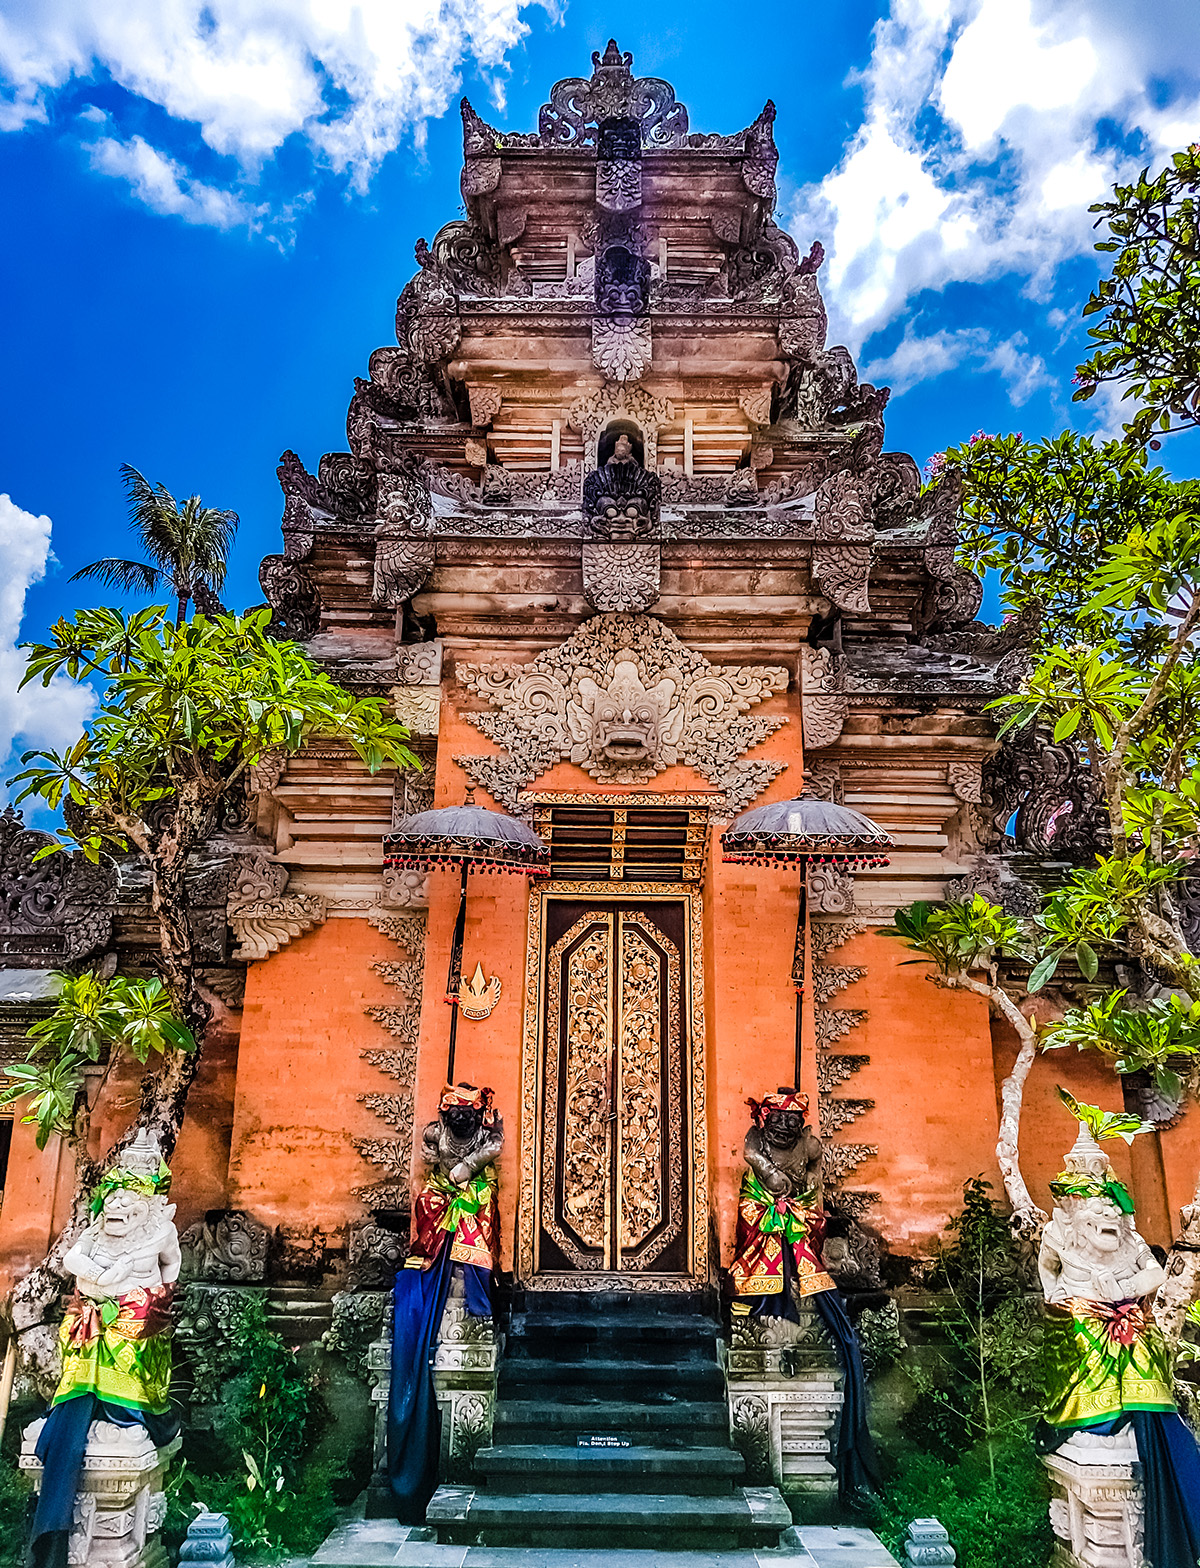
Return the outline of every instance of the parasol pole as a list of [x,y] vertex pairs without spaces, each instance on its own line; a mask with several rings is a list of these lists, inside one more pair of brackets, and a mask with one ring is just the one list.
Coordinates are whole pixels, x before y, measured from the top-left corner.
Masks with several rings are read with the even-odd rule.
[[446,1001],[452,1008],[449,1038],[447,1082],[453,1084],[454,1076],[457,1021],[459,1012],[463,949],[464,945],[468,872],[468,861],[464,858],[461,864],[460,897],[458,911],[453,934],[447,985]]
[[807,874],[808,856],[801,856],[799,860],[799,888],[798,915],[792,973],[792,982],[796,992],[794,1086],[800,1091],[803,1057],[803,1012],[807,975],[807,929],[808,921]]

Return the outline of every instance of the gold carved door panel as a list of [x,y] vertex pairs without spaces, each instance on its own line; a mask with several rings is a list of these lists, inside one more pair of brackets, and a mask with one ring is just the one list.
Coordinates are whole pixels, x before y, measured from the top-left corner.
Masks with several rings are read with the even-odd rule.
[[540,1197],[537,1232],[539,1273],[663,1274],[688,1272],[688,1115],[684,1050],[688,1038],[683,968],[684,917],[682,906],[671,902],[587,907],[565,901],[553,907],[546,958]]

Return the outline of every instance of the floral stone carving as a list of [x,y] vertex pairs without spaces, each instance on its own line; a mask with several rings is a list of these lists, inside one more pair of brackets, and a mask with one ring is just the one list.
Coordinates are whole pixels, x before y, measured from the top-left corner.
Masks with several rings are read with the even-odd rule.
[[498,711],[464,715],[476,728],[507,751],[508,758],[466,757],[457,759],[477,782],[510,809],[516,808],[518,791],[559,760],[571,760],[599,781],[642,784],[675,763],[686,763],[726,793],[729,810],[742,810],[786,765],[772,760],[741,761],[742,755],[786,722],[783,717],[746,717],[750,709],[788,685],[788,671],[780,666],[718,667],[685,646],[663,623],[644,615],[610,614],[594,617],[565,642],[523,667],[458,665],[458,681]]
[[311,928],[324,922],[327,913],[325,900],[318,895],[285,893],[289,875],[287,867],[271,862],[263,853],[244,861],[236,872],[231,884],[227,908],[228,921],[239,944],[232,957],[246,961],[265,958]]

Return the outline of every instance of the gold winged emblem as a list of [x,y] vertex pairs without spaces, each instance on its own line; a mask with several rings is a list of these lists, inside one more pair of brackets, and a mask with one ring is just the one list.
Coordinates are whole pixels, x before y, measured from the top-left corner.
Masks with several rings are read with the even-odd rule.
[[473,976],[469,982],[465,979],[460,980],[459,993],[459,1005],[461,1014],[472,1021],[488,1018],[500,999],[502,985],[501,981],[497,975],[486,981],[481,964],[477,962]]

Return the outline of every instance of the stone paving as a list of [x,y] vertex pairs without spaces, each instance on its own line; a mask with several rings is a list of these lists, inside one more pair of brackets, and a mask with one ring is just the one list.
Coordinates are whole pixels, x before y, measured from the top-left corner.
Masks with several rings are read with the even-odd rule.
[[334,1530],[309,1562],[311,1568],[439,1568],[776,1568],[897,1568],[896,1562],[872,1531],[860,1527],[798,1526],[786,1531],[780,1548],[720,1552],[636,1550],[602,1550],[499,1548],[442,1545],[425,1538],[428,1532],[391,1521],[350,1517]]

